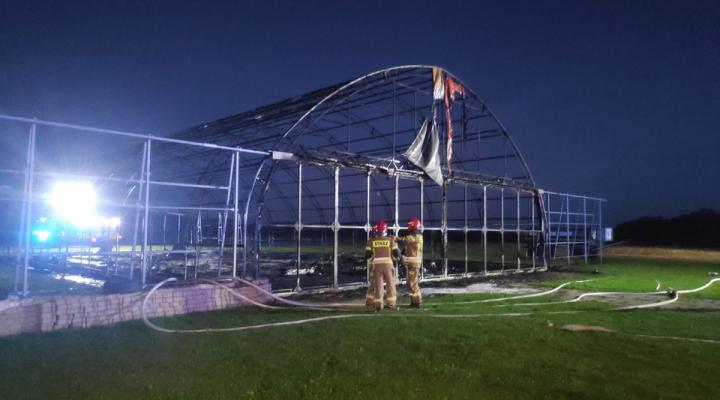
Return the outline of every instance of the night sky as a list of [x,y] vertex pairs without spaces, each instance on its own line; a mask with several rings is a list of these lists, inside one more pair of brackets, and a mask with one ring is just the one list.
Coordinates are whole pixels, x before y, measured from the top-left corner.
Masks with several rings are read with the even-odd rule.
[[419,63],[442,65],[458,76],[484,100],[510,132],[526,158],[538,184],[546,189],[603,196],[609,200],[607,215],[609,224],[644,215],[672,216],[704,207],[720,209],[720,2],[702,1],[433,2],[272,2],[153,2],[152,6],[129,2],[4,1],[0,3],[0,113],[158,134],[164,134],[352,78],[388,66]]

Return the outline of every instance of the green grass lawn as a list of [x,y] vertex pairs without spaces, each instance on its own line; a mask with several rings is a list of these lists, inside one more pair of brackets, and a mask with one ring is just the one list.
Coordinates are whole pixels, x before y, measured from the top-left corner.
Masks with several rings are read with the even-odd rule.
[[[371,316],[252,331],[186,335],[157,334],[138,322],[85,330],[72,330],[0,339],[0,392],[3,398],[148,398],[157,399],[196,398],[314,398],[473,399],[496,398],[599,399],[632,398],[703,399],[720,398],[717,374],[720,344],[662,340],[638,337],[633,334],[669,335],[720,340],[720,316],[716,313],[663,310],[610,311],[610,305],[592,302],[542,307],[495,307],[493,303],[466,305],[452,304],[457,301],[488,297],[484,295],[428,296],[426,309],[391,311]],[[683,288],[707,281],[707,265],[610,261],[604,265],[594,288],[653,291],[655,278]],[[329,313],[297,310],[265,311],[246,309],[155,319],[159,325],[180,328],[225,327],[319,316]],[[621,333],[567,333],[557,328],[567,322],[600,325]],[[431,318],[437,314],[488,314],[510,312],[534,312],[526,317],[481,316],[477,318]],[[555,314],[564,310],[579,313]]]
[[[709,276],[710,271],[720,273],[720,262],[700,262],[669,260],[630,259],[622,258],[612,258],[606,260],[602,265],[594,264],[576,268],[581,272],[573,275],[579,280],[592,279],[588,282],[578,283],[567,287],[585,291],[618,291],[641,292],[654,291],[659,280],[662,291],[671,287],[675,289],[691,289],[704,285],[709,279],[717,276]],[[699,293],[684,295],[694,298],[720,299],[720,282]],[[550,287],[556,286],[568,280],[551,280],[541,282],[539,286]],[[600,274],[591,274],[596,268]]]

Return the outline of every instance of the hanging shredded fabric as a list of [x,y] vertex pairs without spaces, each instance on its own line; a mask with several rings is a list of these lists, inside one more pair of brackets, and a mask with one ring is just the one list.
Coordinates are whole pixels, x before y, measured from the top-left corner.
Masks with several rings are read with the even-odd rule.
[[453,141],[453,129],[452,124],[453,124],[451,111],[452,103],[455,99],[455,95],[460,94],[464,99],[464,89],[462,85],[454,81],[451,77],[447,76],[445,80],[446,84],[444,94],[446,129],[447,138],[446,143],[446,162],[449,175],[452,171]]

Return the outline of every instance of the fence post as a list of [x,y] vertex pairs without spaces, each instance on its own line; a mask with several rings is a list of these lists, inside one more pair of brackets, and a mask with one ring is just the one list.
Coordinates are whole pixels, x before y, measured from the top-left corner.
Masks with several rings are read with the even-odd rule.
[[23,285],[22,295],[26,297],[29,293],[28,288],[28,273],[30,254],[31,234],[32,214],[33,192],[35,153],[35,148],[36,132],[37,128],[36,124],[32,124],[29,133],[29,143],[28,156],[26,170],[27,183],[25,215],[24,220],[25,224],[24,233],[25,239],[24,266],[22,275]]
[[338,287],[338,271],[339,267],[338,262],[339,238],[339,231],[340,227],[339,220],[339,168],[337,165],[334,170],[334,208],[333,237],[333,287]]
[[149,138],[147,141],[147,150],[145,168],[146,166],[145,175],[145,196],[144,221],[143,255],[141,277],[142,286],[145,287],[147,276],[148,258],[152,256],[152,252],[148,245],[148,235],[150,223],[149,218],[149,203],[151,171],[151,147],[152,143]]

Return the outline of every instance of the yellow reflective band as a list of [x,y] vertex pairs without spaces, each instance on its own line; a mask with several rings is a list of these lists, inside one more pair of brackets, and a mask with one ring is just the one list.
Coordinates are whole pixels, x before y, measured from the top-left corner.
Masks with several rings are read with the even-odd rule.
[[422,257],[417,257],[405,256],[405,260],[411,262],[420,262],[422,261]]
[[387,300],[389,302],[394,302],[396,301],[396,297],[388,297]]
[[377,240],[372,242],[373,247],[389,247],[390,245],[390,244],[389,240]]

